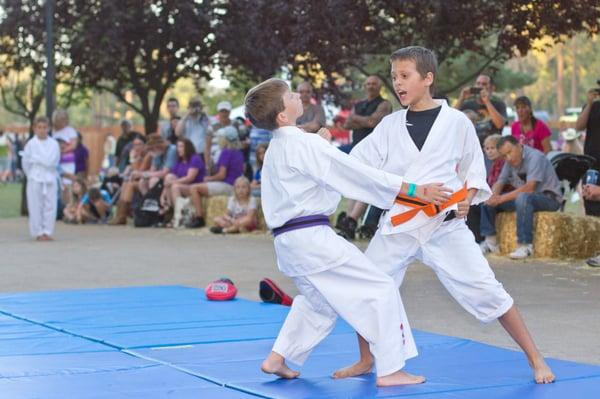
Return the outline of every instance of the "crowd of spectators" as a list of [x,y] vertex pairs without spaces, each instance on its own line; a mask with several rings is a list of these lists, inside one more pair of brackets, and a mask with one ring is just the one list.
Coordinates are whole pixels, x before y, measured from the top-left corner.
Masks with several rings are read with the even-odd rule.
[[[213,196],[228,196],[226,213],[217,217],[211,230],[215,233],[231,233],[254,230],[257,225],[257,199],[260,195],[262,165],[273,132],[253,127],[245,118],[231,119],[232,104],[228,101],[219,102],[213,115],[207,114],[201,98],[196,96],[190,99],[185,113],[181,115],[179,99],[172,97],[166,101],[167,117],[159,122],[157,133],[143,134],[134,130],[131,121],[121,120],[118,138],[109,135],[105,143],[102,179],[98,181],[89,175],[89,151],[83,144],[81,134],[70,124],[68,112],[60,109],[54,112],[52,136],[59,142],[61,151],[59,216],[67,223],[107,223],[111,225],[124,225],[133,216],[135,225],[173,226],[174,212],[182,210],[176,204],[186,204],[193,214],[186,220],[185,227],[194,228],[205,226],[205,200]],[[524,96],[518,97],[512,105],[516,111],[517,120],[509,124],[506,104],[494,95],[495,87],[493,77],[483,74],[477,77],[473,85],[463,88],[454,106],[464,112],[473,123],[485,156],[488,182],[494,194],[483,204],[471,208],[467,221],[484,253],[498,251],[495,221],[496,212],[517,211],[517,250],[509,255],[514,258],[525,258],[533,253],[533,215],[539,211],[559,211],[564,205],[564,189],[548,157],[552,150],[552,132],[543,121],[535,117],[530,99]],[[381,96],[382,82],[378,76],[368,76],[364,83],[364,97],[334,119],[336,129],[351,133],[349,142],[340,143],[340,150],[348,152],[362,139],[369,135],[382,118],[392,112],[392,103]],[[562,152],[585,154],[595,159],[593,169],[600,170],[600,105],[598,89],[589,90],[587,102],[574,128],[561,132]],[[352,240],[360,229],[360,218],[364,216],[362,237],[374,234],[381,211],[363,204],[348,200],[346,209],[339,217],[336,226],[343,236]],[[305,112],[296,122],[306,133],[314,133],[326,125],[325,111],[309,82],[302,82],[297,87]],[[0,183],[21,178],[18,155],[24,144],[24,138],[0,131]],[[600,187],[596,184],[582,184],[580,191],[587,215],[600,216]],[[155,214],[148,224],[135,221],[139,211]],[[589,260],[590,264],[600,265],[599,256]]]

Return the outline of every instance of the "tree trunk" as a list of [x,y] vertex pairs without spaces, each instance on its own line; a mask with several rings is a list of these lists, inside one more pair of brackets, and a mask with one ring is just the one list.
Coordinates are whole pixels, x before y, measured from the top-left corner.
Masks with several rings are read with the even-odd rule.
[[564,92],[563,87],[564,67],[563,48],[562,44],[557,46],[556,65],[556,94],[557,92],[556,101],[556,110],[555,114],[557,118],[561,116],[564,112]]
[[154,115],[151,113],[147,114],[149,115],[143,115],[144,119],[145,133],[147,135],[158,132],[158,115]]
[[572,107],[577,107],[577,96],[578,92],[577,79],[577,42],[576,38],[573,40],[571,40],[571,57],[572,61],[571,82],[570,105]]

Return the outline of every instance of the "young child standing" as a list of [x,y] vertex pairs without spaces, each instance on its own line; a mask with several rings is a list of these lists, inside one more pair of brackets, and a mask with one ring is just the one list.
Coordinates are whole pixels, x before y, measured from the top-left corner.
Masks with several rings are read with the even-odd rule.
[[[391,55],[391,73],[394,89],[402,105],[409,108],[387,115],[368,137],[354,148],[351,155],[367,164],[422,184],[439,180],[453,192],[448,202],[440,207],[426,201],[421,203],[400,198],[390,212],[381,219],[380,226],[366,252],[366,256],[400,285],[409,264],[416,259],[431,267],[451,295],[469,312],[483,322],[490,322],[497,319],[524,351],[538,383],[551,383],[555,377],[535,345],[511,297],[497,280],[463,219],[467,215],[470,205],[486,201],[491,192],[487,183],[482,151],[472,123],[463,113],[448,106],[446,101],[432,99],[433,85],[437,67],[436,57],[430,50],[420,47],[406,47],[398,50]],[[355,365],[337,372],[336,377],[347,377],[361,374],[370,370],[373,361],[365,341],[359,339],[361,358]]]
[[49,120],[45,117],[37,117],[34,122],[34,129],[35,135],[25,146],[22,161],[24,171],[27,177],[27,201],[29,216],[29,227],[31,236],[38,241],[51,241],[55,223],[57,210],[58,174],[58,169],[60,158],[60,149],[57,141],[49,136]]
[[373,203],[382,208],[389,210],[399,192],[428,201],[444,201],[445,195],[441,185],[418,186],[405,182],[402,178],[362,164],[337,149],[317,134],[306,134],[294,124],[303,111],[299,94],[291,92],[284,80],[270,79],[249,90],[245,99],[246,114],[255,127],[275,131],[262,167],[262,205],[266,223],[275,235],[274,244],[279,269],[293,280],[301,294],[296,297],[272,350],[261,366],[263,371],[285,378],[295,378],[300,374],[286,366],[286,359],[302,365],[316,345],[332,331],[338,314],[365,337],[375,358],[378,386],[422,383],[425,378],[401,372],[407,359],[418,355],[399,293],[391,278],[374,266],[359,249],[336,234],[329,224],[329,217],[337,208],[341,193],[357,200]]
[[244,231],[249,232],[255,230],[257,226],[257,209],[256,198],[251,195],[250,181],[244,176],[239,176],[234,183],[234,195],[229,197],[228,201],[226,214],[215,218],[215,226],[211,227],[210,232],[217,234],[225,233],[229,234],[234,233],[239,233]]

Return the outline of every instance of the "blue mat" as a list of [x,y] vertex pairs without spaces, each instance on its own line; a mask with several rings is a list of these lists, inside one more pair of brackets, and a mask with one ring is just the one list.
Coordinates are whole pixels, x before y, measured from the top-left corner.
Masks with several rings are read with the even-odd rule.
[[82,398],[248,398],[255,397],[278,398],[398,398],[402,397],[487,399],[492,398],[598,398],[600,390],[600,367],[558,360],[548,360],[558,377],[557,383],[546,386],[534,385],[524,354],[463,339],[415,331],[420,355],[408,362],[406,371],[426,375],[427,383],[417,386],[376,389],[373,374],[346,380],[332,380],[329,376],[332,371],[357,359],[356,339],[350,328],[342,321],[301,369],[301,378],[289,381],[275,379],[259,372],[260,363],[269,350],[289,308],[243,300],[221,303],[206,301],[201,290],[184,287],[138,287],[111,289],[9,294],[0,295],[0,398],[63,398],[67,396]]

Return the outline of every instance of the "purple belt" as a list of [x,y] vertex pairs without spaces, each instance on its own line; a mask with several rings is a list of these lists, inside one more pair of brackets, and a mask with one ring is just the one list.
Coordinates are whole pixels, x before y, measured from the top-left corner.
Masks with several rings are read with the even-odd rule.
[[295,218],[288,221],[283,225],[277,228],[272,229],[273,235],[277,236],[283,233],[295,230],[316,226],[325,225],[329,226],[330,222],[328,217],[323,215],[310,215],[312,216],[307,216]]

